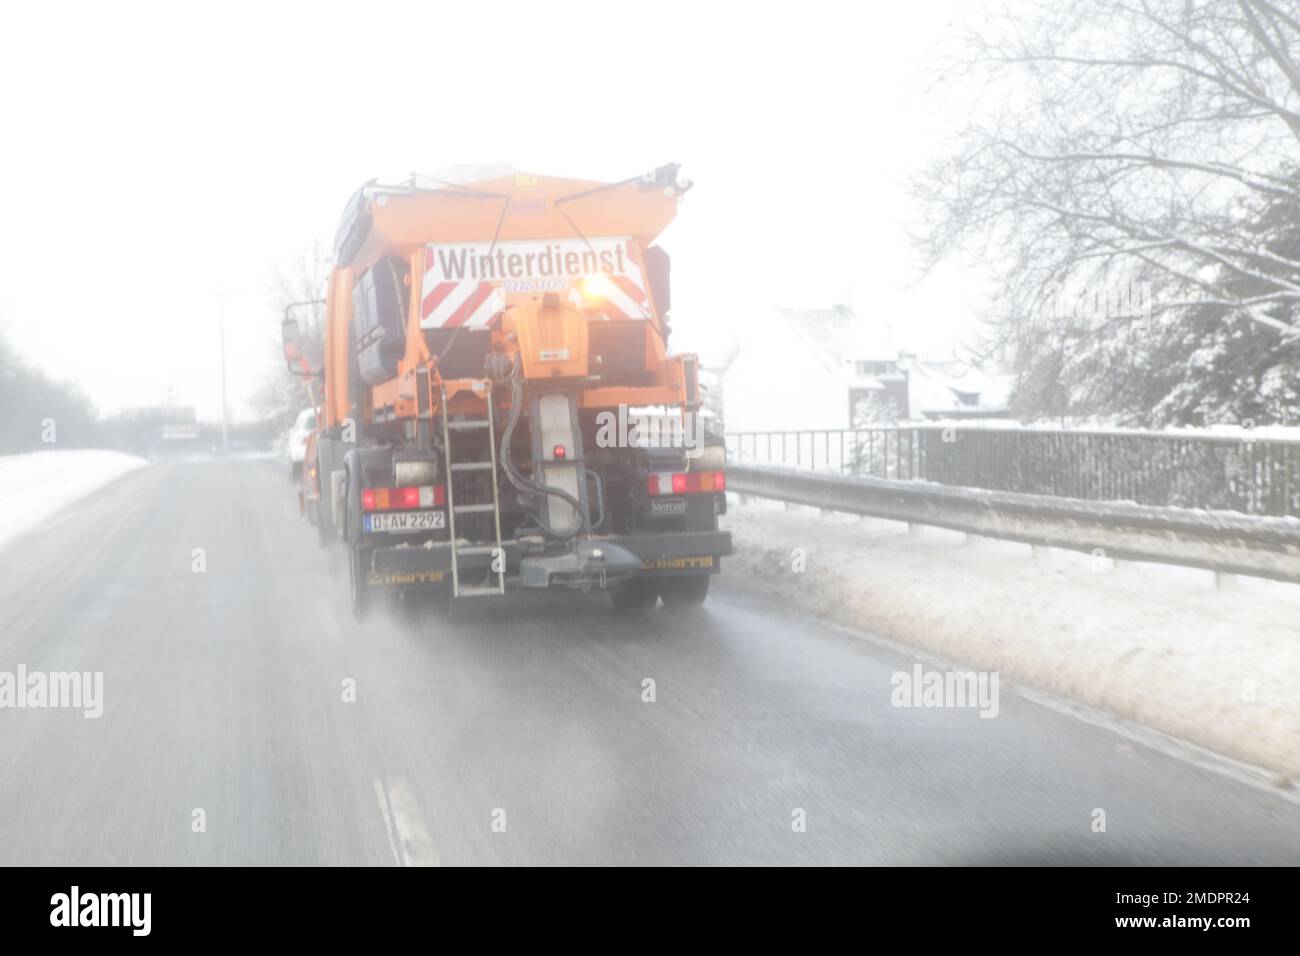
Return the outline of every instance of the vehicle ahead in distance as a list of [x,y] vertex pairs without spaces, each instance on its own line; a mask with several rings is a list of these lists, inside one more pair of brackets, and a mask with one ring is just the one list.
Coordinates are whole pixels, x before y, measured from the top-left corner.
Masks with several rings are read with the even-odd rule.
[[[326,300],[324,365],[318,370],[305,361],[301,333],[288,307],[283,325],[286,361],[309,385],[323,381],[314,465],[321,536],[347,545],[353,613],[363,619],[378,593],[422,589],[444,598],[487,598],[505,593],[507,578],[521,586],[608,590],[620,609],[702,603],[731,541],[716,521],[725,508],[725,455],[721,435],[702,432],[697,356],[669,353],[669,256],[652,242],[672,220],[688,184],[671,165],[613,184],[518,174],[462,185],[413,178],[399,185],[366,184],[348,203],[338,230]],[[643,428],[635,409],[657,407],[677,428]]]
[[287,434],[286,447],[286,457],[289,464],[290,481],[298,481],[302,474],[309,436],[316,428],[316,413],[314,408],[305,408],[301,410]]

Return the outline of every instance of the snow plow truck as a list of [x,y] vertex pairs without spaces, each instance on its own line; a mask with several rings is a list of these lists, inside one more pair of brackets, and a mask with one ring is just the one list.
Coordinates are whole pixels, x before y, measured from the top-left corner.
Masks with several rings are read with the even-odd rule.
[[463,599],[489,599],[516,588],[602,589],[622,611],[702,603],[731,541],[717,521],[726,508],[723,436],[701,416],[698,358],[669,350],[670,258],[656,243],[690,185],[671,164],[629,180],[609,184],[525,174],[457,184],[417,176],[392,186],[369,181],[348,202],[337,231],[324,306],[324,348],[320,363],[305,360],[305,341],[291,305],[282,323],[286,362],[318,398],[318,428],[304,476],[323,542],[346,548],[352,611],[362,621],[379,601],[418,592],[437,607]]

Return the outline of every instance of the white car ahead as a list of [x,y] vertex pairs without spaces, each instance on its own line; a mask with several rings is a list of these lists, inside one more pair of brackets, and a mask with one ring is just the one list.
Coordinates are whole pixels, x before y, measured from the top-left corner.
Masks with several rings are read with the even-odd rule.
[[290,466],[290,478],[294,481],[298,480],[301,474],[308,436],[316,427],[316,417],[313,409],[308,408],[301,411],[288,433],[286,445],[286,456]]

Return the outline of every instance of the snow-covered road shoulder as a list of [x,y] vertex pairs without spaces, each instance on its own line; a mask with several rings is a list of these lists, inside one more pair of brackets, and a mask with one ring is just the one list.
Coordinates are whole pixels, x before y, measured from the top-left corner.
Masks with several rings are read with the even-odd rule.
[[803,611],[1057,694],[1276,772],[1280,781],[1300,779],[1300,697],[1294,685],[1300,673],[1300,586],[1240,577],[1233,588],[1215,588],[1212,573],[1166,566],[1120,562],[926,528],[910,534],[906,525],[760,501],[738,506],[733,495],[722,526],[732,532],[734,553],[723,575],[740,586],[758,589]]
[[0,548],[35,527],[68,505],[86,496],[123,475],[148,464],[144,459],[117,451],[97,450],[63,450],[35,452],[17,455],[0,456]]

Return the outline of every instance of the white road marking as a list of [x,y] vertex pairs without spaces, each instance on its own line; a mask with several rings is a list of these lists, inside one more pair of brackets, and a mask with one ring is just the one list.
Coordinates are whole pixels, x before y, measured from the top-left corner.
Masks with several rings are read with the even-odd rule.
[[373,787],[387,831],[391,849],[398,866],[441,866],[439,857],[414,797],[404,780],[390,778],[374,780]]

